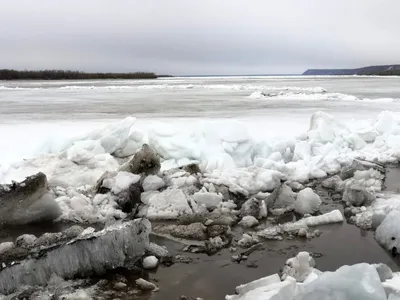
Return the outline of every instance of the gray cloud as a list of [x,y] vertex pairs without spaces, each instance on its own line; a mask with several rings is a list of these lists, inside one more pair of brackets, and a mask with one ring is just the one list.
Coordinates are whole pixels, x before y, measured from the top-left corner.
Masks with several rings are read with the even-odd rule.
[[356,67],[366,65],[400,63],[400,19],[397,15],[400,10],[400,0],[278,0],[204,0],[198,1],[186,0],[118,0],[73,0],[65,1],[43,0],[37,1],[5,0],[0,3],[0,68],[36,69],[41,68],[52,68],[75,69],[90,71],[126,71],[145,70],[173,74],[236,74],[297,73],[313,67]]

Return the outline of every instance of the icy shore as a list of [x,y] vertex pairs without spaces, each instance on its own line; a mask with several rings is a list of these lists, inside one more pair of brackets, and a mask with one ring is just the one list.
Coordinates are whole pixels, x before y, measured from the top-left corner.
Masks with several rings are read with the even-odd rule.
[[393,273],[389,267],[383,264],[377,264],[373,265],[364,263],[341,267],[334,272],[322,272],[315,268],[315,262],[308,252],[300,252],[297,256],[287,260],[280,278],[278,274],[271,275],[246,284],[236,287],[236,295],[230,295],[226,296],[225,300],[267,300],[271,299],[294,300],[336,300],[340,299],[353,300],[359,299],[372,300],[398,299],[399,295],[399,288],[398,283],[400,276],[398,273]]
[[51,277],[55,275],[65,279],[72,279],[78,276],[103,275],[107,270],[132,265],[144,255],[146,250],[149,246],[149,234],[151,230],[151,224],[146,220],[136,220],[131,222],[116,224],[98,232],[90,233],[83,231],[76,237],[69,240],[65,235],[50,234],[36,241],[29,247],[16,247],[2,252],[2,268],[0,272],[0,293],[7,294],[14,292],[17,288],[27,285],[46,285]]
[[[144,143],[148,143],[161,157],[161,176],[164,183],[178,188],[199,184],[204,186],[225,185],[231,193],[239,193],[247,197],[262,192],[271,192],[283,181],[303,184],[313,180],[339,173],[343,168],[351,164],[354,158],[358,158],[381,163],[394,163],[398,161],[400,153],[396,150],[400,142],[400,123],[390,112],[384,112],[361,128],[349,128],[328,114],[318,112],[312,116],[309,131],[298,137],[290,140],[265,140],[253,139],[250,134],[239,122],[228,121],[217,130],[205,127],[192,132],[167,126],[154,128],[148,132],[142,132],[135,127],[135,118],[129,118],[111,125],[58,145],[46,145],[44,149],[51,149],[52,153],[41,155],[37,157],[12,164],[0,174],[0,182],[22,181],[28,176],[42,172],[48,177],[49,185],[63,211],[62,219],[75,220],[82,222],[103,222],[108,219],[125,217],[121,212],[116,211],[113,197],[102,198],[98,197],[93,199],[91,188],[106,171],[113,172],[118,171],[122,162],[135,153]],[[368,167],[355,173],[354,183],[379,191],[382,179],[378,174],[368,173]],[[199,164],[200,177],[193,174],[176,173],[167,175],[169,170],[181,167],[192,163]]]
[[[312,115],[309,131],[294,139],[269,141],[254,139],[239,122],[228,122],[218,130],[207,128],[192,132],[164,126],[142,133],[135,125],[135,118],[130,118],[68,141],[61,145],[46,145],[53,151],[11,165],[0,174],[0,182],[10,184],[2,186],[0,213],[7,215],[6,224],[26,224],[44,219],[82,224],[106,224],[105,234],[89,233],[84,243],[91,242],[90,251],[78,248],[83,243],[80,238],[58,246],[44,256],[24,261],[20,264],[1,258],[7,265],[0,272],[0,292],[11,293],[20,284],[45,285],[53,273],[66,279],[74,277],[77,273],[87,275],[124,265],[126,257],[139,259],[148,244],[148,235],[151,229],[148,221],[128,221],[137,218],[148,219],[157,223],[152,229],[153,233],[184,243],[188,252],[204,252],[211,255],[223,248],[245,248],[245,252],[231,256],[234,261],[240,261],[266,240],[311,239],[319,236],[318,225],[344,222],[345,218],[362,228],[377,229],[377,242],[396,255],[399,248],[396,215],[400,207],[399,196],[386,197],[380,194],[384,186],[385,164],[399,162],[400,122],[390,112],[384,112],[361,128],[350,128],[326,113],[319,112]],[[263,294],[278,295],[276,291],[291,291],[285,299],[298,299],[295,280],[287,279],[281,282],[274,282],[280,289],[265,287]],[[28,192],[28,200],[21,202],[21,195],[30,179],[25,176],[39,176],[42,171],[47,179],[39,193]],[[320,193],[321,189],[329,192],[332,199],[345,207],[344,214],[339,210],[321,211],[325,200]],[[78,257],[76,265],[68,263],[70,252]],[[228,299],[253,299],[245,293]],[[39,269],[37,276],[27,277],[23,273]],[[7,254],[12,247],[3,243],[0,247]],[[58,213],[48,212],[49,203],[58,209]],[[292,221],[282,221],[281,216],[293,216]],[[129,224],[143,223],[140,230]],[[65,263],[56,263],[58,257],[66,258]],[[151,258],[143,265],[153,265],[155,260]],[[236,228],[245,228],[238,236]],[[119,227],[113,224],[122,221],[126,221]],[[88,257],[75,254],[87,252]],[[366,273],[370,267],[361,266]],[[133,253],[126,254],[127,249],[132,249]],[[101,253],[97,261],[95,252]]]

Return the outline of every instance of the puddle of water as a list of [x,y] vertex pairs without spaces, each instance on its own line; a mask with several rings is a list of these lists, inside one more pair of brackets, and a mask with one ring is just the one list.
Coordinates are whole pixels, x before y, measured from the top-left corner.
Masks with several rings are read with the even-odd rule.
[[398,166],[391,166],[386,169],[386,174],[384,182],[385,190],[391,192],[400,193],[400,167]]
[[[0,227],[0,243],[12,241],[13,243],[16,239],[16,238],[23,234],[32,234],[38,237],[45,233],[51,233],[60,232],[70,227],[75,224],[69,223],[57,223],[49,222],[47,223],[43,223],[26,225],[14,226],[10,226]],[[89,227],[89,226],[93,227],[97,230],[101,230],[104,225],[100,225],[94,224],[95,225],[79,224],[84,228]]]
[[8,242],[10,241],[14,242],[17,237],[23,234],[32,234],[38,237],[47,232],[51,233],[56,232],[62,231],[67,228],[71,226],[66,224],[58,223],[43,223],[39,224],[34,224],[22,226],[9,226],[0,228],[0,243],[4,242]]
[[[345,264],[354,264],[363,262],[372,263],[384,263],[388,265],[395,271],[399,270],[400,262],[393,258],[376,243],[371,232],[362,231],[353,225],[345,223],[319,227],[323,234],[318,238],[307,240],[266,241],[262,251],[257,251],[250,255],[249,260],[257,263],[258,268],[248,268],[245,261],[239,264],[230,261],[232,254],[227,249],[214,256],[183,254],[195,258],[194,262],[190,264],[176,264],[168,268],[160,267],[154,275],[161,290],[144,299],[153,300],[176,299],[183,295],[190,297],[201,297],[208,300],[224,299],[225,295],[234,293],[234,288],[238,285],[278,272],[288,258],[295,256],[300,251],[307,251],[315,253],[322,253],[322,257],[316,259],[317,268],[323,271],[332,271]],[[172,242],[157,240],[162,244],[166,244],[167,248],[175,247],[175,252],[183,247]]]

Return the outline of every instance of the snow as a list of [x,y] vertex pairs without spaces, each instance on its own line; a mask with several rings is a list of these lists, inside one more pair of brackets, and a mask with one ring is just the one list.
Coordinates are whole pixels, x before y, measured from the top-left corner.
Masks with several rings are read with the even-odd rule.
[[111,220],[122,219],[126,217],[126,214],[119,210],[114,198],[110,193],[106,194],[98,194],[92,199],[78,192],[72,188],[65,190],[66,194],[55,199],[62,211],[62,215],[57,219],[61,221],[68,221],[84,223],[92,223],[105,222]]
[[[23,180],[27,176],[42,171],[47,175],[50,187],[63,211],[59,220],[89,223],[113,221],[127,217],[118,208],[116,201],[119,193],[141,179],[145,191],[141,196],[142,205],[141,214],[154,220],[177,219],[183,215],[202,212],[215,208],[224,213],[235,209],[231,202],[224,202],[220,190],[225,189],[223,195],[230,197],[229,191],[251,199],[264,199],[285,181],[289,187],[303,189],[297,195],[284,185],[282,196],[274,203],[285,208],[293,204],[296,212],[302,215],[317,212],[321,200],[310,188],[304,188],[310,180],[335,175],[356,158],[390,164],[400,160],[400,119],[398,113],[387,111],[375,113],[385,102],[385,108],[398,112],[399,107],[393,94],[382,92],[349,94],[347,87],[334,91],[335,85],[322,78],[315,81],[327,88],[314,86],[301,77],[281,77],[257,78],[238,77],[231,79],[177,78],[147,82],[113,81],[112,85],[93,81],[85,83],[65,81],[44,83],[45,87],[35,83],[5,83],[0,89],[11,96],[22,91],[36,96],[29,100],[31,105],[45,106],[47,100],[42,97],[48,88],[59,95],[73,94],[67,105],[84,102],[78,95],[86,93],[94,98],[98,94],[133,90],[139,97],[148,94],[155,99],[150,102],[151,114],[145,115],[139,110],[127,110],[128,106],[135,107],[130,98],[116,97],[112,111],[119,109],[115,116],[127,118],[116,121],[79,121],[64,126],[64,121],[23,124],[2,124],[0,135],[2,154],[0,161],[0,183]],[[390,251],[397,246],[397,223],[390,217],[400,211],[400,197],[377,195],[377,199],[370,206],[357,208],[356,224],[369,228],[379,225],[376,236],[377,240]],[[121,165],[141,147],[146,142],[160,154],[162,165],[161,174],[142,178],[138,175],[118,171]],[[342,181],[337,177],[325,182],[326,186],[337,189],[354,187],[365,188],[373,194],[381,190],[384,176],[378,170],[368,169],[355,171],[354,177]],[[307,217],[284,227],[291,232],[313,226],[344,221],[343,215],[337,210],[320,216]],[[290,278],[285,282],[276,282],[277,289],[258,287],[260,294],[250,291],[233,299],[252,299],[276,297],[287,288],[292,290],[293,282]],[[105,171],[118,175],[103,181],[113,192],[93,195],[92,187]],[[221,94],[216,97],[204,97],[204,107],[212,107],[206,119],[195,104],[208,90]],[[198,164],[204,176],[192,175],[185,171],[167,172],[192,163]],[[255,226],[257,221],[253,216],[242,216],[241,226]],[[256,239],[251,234],[245,233],[241,244],[252,244]],[[305,280],[307,285],[318,280],[316,273],[311,272]],[[173,102],[158,96],[168,90],[173,92]],[[193,90],[201,96],[193,101],[188,95]],[[161,98],[163,102],[178,104],[157,107]],[[266,216],[266,208],[262,207],[260,215]],[[280,201],[288,195],[289,202]],[[325,112],[315,110],[315,104]],[[136,115],[126,117],[133,111]],[[203,184],[203,189],[196,191]]]
[[155,175],[149,175],[143,180],[143,184],[142,184],[144,192],[149,191],[154,191],[164,187],[165,186],[165,182],[159,177]]
[[0,255],[4,253],[5,252],[9,251],[9,250],[14,248],[15,246],[13,242],[4,242],[0,244]]
[[[279,185],[281,179],[303,183],[315,178],[321,178],[339,171],[342,167],[356,157],[383,162],[394,162],[400,158],[400,130],[400,120],[391,112],[382,112],[376,119],[357,123],[351,126],[326,113],[316,112],[311,117],[309,131],[293,138],[264,138],[242,122],[230,120],[218,121],[205,121],[186,128],[156,122],[149,128],[143,132],[136,127],[137,119],[130,117],[102,128],[62,142],[49,143],[42,148],[41,153],[47,153],[35,158],[11,164],[9,168],[3,168],[0,174],[0,182],[9,182],[21,179],[42,170],[48,177],[50,183],[65,187],[70,186],[93,185],[104,172],[118,170],[119,164],[112,155],[121,156],[132,155],[143,142],[148,142],[162,157],[163,170],[196,161],[200,163],[200,168],[206,172],[204,182],[227,185],[231,191],[249,195],[272,190]],[[353,182],[363,186],[369,186],[376,190],[381,189],[381,176],[378,171],[357,171]],[[178,187],[190,184],[181,178],[175,181]]]
[[1,174],[0,172],[0,183],[10,183],[12,180],[17,181],[22,181],[28,176],[41,172],[46,173],[50,186],[77,187],[85,185],[94,185],[96,182],[105,171],[113,171],[117,169],[119,165],[115,158],[108,154],[102,154],[94,155],[92,161],[83,161],[79,164],[67,159],[67,158],[60,154],[52,154],[48,155],[42,155],[35,158],[26,160],[12,164],[9,169]]
[[115,180],[114,186],[112,187],[112,191],[114,194],[118,194],[122,191],[128,189],[130,185],[137,183],[140,179],[140,175],[133,174],[128,172],[121,171],[116,175]]
[[188,203],[187,197],[182,190],[178,189],[172,188],[156,194],[152,196],[149,200],[149,204],[147,210],[146,217],[152,220],[161,220],[176,219],[183,215],[193,213],[193,212]]
[[395,300],[396,299],[398,299],[394,297],[395,294],[398,297],[400,294],[400,278],[399,273],[395,273],[393,278],[387,279],[384,283],[383,281],[383,286],[387,294],[392,295],[393,295],[392,298],[393,296]]
[[[309,111],[310,125],[308,131],[305,121],[293,126],[296,122],[276,122],[278,117],[268,115],[262,123],[244,118],[193,121],[168,119],[161,122],[138,119],[131,117],[107,124],[98,122],[80,127],[75,124],[71,133],[59,126],[55,127],[54,136],[39,146],[42,136],[34,143],[32,139],[17,138],[16,151],[4,144],[0,170],[0,182],[19,181],[41,170],[48,176],[50,188],[70,189],[69,194],[58,194],[57,200],[63,208],[63,219],[93,220],[95,215],[102,219],[124,216],[115,210],[115,200],[110,196],[97,196],[93,199],[85,198],[84,191],[88,191],[87,186],[93,186],[104,172],[117,172],[121,163],[120,157],[129,157],[145,142],[156,149],[162,158],[162,171],[196,162],[205,173],[201,179],[184,172],[181,176],[149,177],[144,179],[143,184],[146,191],[162,189],[164,183],[177,189],[197,184],[226,185],[230,192],[242,194],[247,197],[272,191],[281,184],[281,180],[289,180],[300,184],[338,172],[355,158],[360,158],[383,163],[394,162],[400,159],[400,120],[398,114],[385,110],[369,120],[342,120],[338,114],[332,115],[322,112]],[[178,83],[166,83],[132,86],[136,89],[226,89],[250,91],[257,95],[266,94],[263,99],[274,100],[303,99],[348,100],[352,98],[319,87],[291,86],[276,87],[247,84],[184,84],[177,78]],[[345,182],[345,186],[358,185],[378,192],[382,187],[383,175],[375,169],[355,171],[355,177]],[[366,211],[355,217],[361,222],[370,223],[375,210],[382,215],[396,207],[395,201],[390,207],[378,199]],[[119,173],[116,178],[105,182],[116,194],[135,181],[134,175]],[[9,126],[1,133],[5,140],[20,131],[19,127],[8,133]],[[149,204],[150,211],[157,210],[150,200],[150,193],[142,196],[144,202]],[[37,148],[29,154],[19,149],[27,148],[26,143]],[[45,127],[35,127],[37,132],[46,137]],[[76,90],[68,83],[59,83],[68,90]],[[367,101],[357,96],[359,103],[378,101]],[[213,205],[220,201],[213,195]],[[242,98],[247,104],[255,100]],[[93,89],[102,89],[95,84]],[[194,198],[207,196],[198,194]],[[28,159],[13,162],[24,157]]]
[[298,193],[296,200],[294,203],[294,211],[302,215],[308,214],[312,214],[318,211],[320,206],[322,202],[319,196],[310,188],[305,188]]
[[[286,179],[293,182],[304,183],[314,178],[321,178],[339,171],[344,165],[348,165],[356,157],[383,162],[392,162],[400,158],[400,152],[394,149],[400,148],[400,121],[391,112],[382,112],[376,119],[350,126],[323,112],[317,112],[311,116],[310,130],[299,136],[290,138],[266,139],[255,135],[241,122],[232,120],[209,122],[203,122],[188,128],[156,123],[145,131],[141,131],[136,127],[137,121],[131,117],[74,138],[69,138],[65,141],[46,145],[42,152],[54,152],[11,164],[9,168],[0,171],[0,182],[10,182],[14,180],[22,180],[27,176],[42,171],[47,175],[50,187],[74,188],[77,192],[82,186],[93,186],[105,171],[116,172],[120,165],[115,157],[117,151],[133,154],[142,142],[147,142],[158,151],[163,160],[163,168],[181,166],[195,161],[200,163],[200,168],[205,172],[204,177],[200,179],[200,184],[226,185],[231,193],[240,193],[247,197],[258,194],[272,191]],[[110,197],[97,196],[92,202],[78,192],[71,196],[59,195],[58,201],[63,210],[62,220],[94,220],[93,214],[98,214],[100,219],[117,218],[124,215],[115,211],[115,201]],[[162,179],[156,176],[145,178],[143,183],[145,191],[163,188],[163,183],[178,188],[190,186],[199,182],[197,177],[182,171],[180,175],[166,176]],[[379,171],[371,169],[354,172],[354,177],[345,182],[346,186],[357,185],[376,191],[381,189],[383,176]],[[138,175],[120,173],[116,177],[104,182],[117,194],[139,179]],[[204,204],[205,199],[212,194],[195,194],[194,199]],[[213,201],[205,206],[214,206],[218,204],[220,196],[213,196]],[[153,203],[149,205],[150,214],[157,210]],[[150,203],[150,198],[143,196],[144,203]],[[127,146],[131,142],[137,143],[135,147]],[[364,215],[372,214],[368,208]],[[190,211],[185,205],[184,211]],[[313,211],[317,208],[308,208]]]
[[400,295],[392,294],[390,294],[388,298],[388,300],[400,300]]
[[78,290],[72,293],[62,295],[62,299],[69,300],[91,300],[93,299],[86,291],[82,290]]
[[296,256],[287,260],[283,269],[282,274],[283,272],[282,278],[285,279],[288,277],[293,277],[298,282],[303,282],[307,280],[312,273],[319,274],[318,270],[314,269],[313,266],[315,266],[315,262],[308,252],[299,252]]
[[[398,273],[394,273],[394,277],[389,279],[381,278],[378,272],[377,265],[362,263],[351,265],[345,265],[333,272],[322,272],[314,268],[315,262],[310,256],[308,252],[300,252],[295,258],[288,259],[283,269],[283,273],[282,282],[277,273],[236,287],[236,295],[226,295],[225,300],[273,300],[354,300],[358,299],[369,300],[378,300],[395,299],[399,295],[400,281],[400,277]],[[388,299],[386,295],[390,295]]]
[[249,283],[238,286],[235,288],[237,294],[242,295],[252,290],[263,286],[268,285],[275,283],[279,283],[281,281],[278,275],[274,274],[269,276],[253,281]]
[[295,292],[296,284],[295,280],[288,278],[287,280],[280,282],[266,284],[255,289],[251,290],[247,292],[242,295],[238,295],[226,296],[225,300],[280,300],[293,299]]
[[304,291],[300,292],[295,298],[297,300],[327,300],[350,299],[377,300],[385,300],[387,299],[385,291],[382,285],[378,274],[374,266],[364,263],[348,266],[344,266],[333,272],[325,272],[318,278],[305,286]]
[[256,91],[254,92],[247,97],[247,98],[254,99],[261,99],[266,97],[267,95],[264,93],[260,91]]
[[240,222],[238,224],[241,226],[249,228],[249,227],[253,227],[259,224],[259,221],[253,216],[244,216]]
[[[135,106],[122,97],[113,109],[120,109],[114,116],[127,118],[113,122],[81,121],[67,125],[59,120],[55,122],[22,124],[2,124],[1,136],[0,182],[19,181],[39,171],[44,172],[62,210],[61,220],[90,223],[112,221],[126,217],[117,207],[116,200],[119,193],[140,180],[141,176],[119,171],[121,165],[146,142],[160,154],[162,165],[162,175],[143,178],[142,208],[140,213],[152,219],[177,219],[183,215],[215,208],[224,213],[236,208],[228,202],[221,203],[223,198],[219,191],[224,188],[224,196],[231,196],[226,189],[249,199],[264,199],[285,181],[287,185],[300,191],[297,196],[285,184],[282,193],[290,200],[284,203],[280,197],[276,204],[285,208],[294,204],[295,211],[301,214],[316,213],[320,204],[320,198],[308,188],[303,189],[310,180],[335,175],[356,158],[385,163],[394,163],[400,160],[400,120],[398,112],[385,111],[375,114],[385,102],[385,108],[396,111],[399,107],[392,93],[374,91],[350,95],[347,87],[336,92],[330,79],[319,78],[318,83],[328,88],[314,86],[301,77],[272,77],[259,79],[243,77],[241,82],[238,78],[229,79],[177,78],[147,82],[113,81],[112,85],[89,81],[83,85],[79,82],[47,82],[45,88],[35,83],[5,83],[0,89],[12,95],[21,91],[37,96],[30,99],[30,104],[44,106],[42,97],[48,88],[62,95],[74,94],[67,104],[84,102],[78,95],[88,92],[91,98],[101,93],[132,90],[141,97],[148,94],[155,99],[149,102],[152,110],[149,116],[133,109],[135,116],[130,116],[126,105]],[[400,211],[400,196],[384,196],[376,194],[377,198],[370,206],[357,208],[356,224],[369,228],[379,225],[376,236],[377,240],[389,250],[397,247],[397,224],[389,217]],[[376,169],[367,168],[355,172],[354,177],[345,180],[335,177],[325,182],[326,186],[337,189],[354,187],[363,188],[374,194],[382,189],[384,175]],[[292,230],[344,221],[343,215],[337,210],[320,216],[303,218],[297,222],[287,224],[286,229]],[[204,107],[211,106],[207,119],[187,97],[192,90],[202,98],[204,91],[210,90],[221,94],[216,97],[204,97]],[[103,182],[112,190],[112,193],[93,195],[92,187],[105,171],[118,175]],[[161,106],[153,113],[161,98],[164,103],[170,100],[157,96],[171,89],[175,102],[183,105],[172,105],[174,111],[167,105]],[[200,176],[183,171],[167,172],[195,162],[205,174]],[[241,220],[242,225],[257,224],[254,218],[246,216]],[[254,237],[246,233],[242,243],[254,243]],[[313,272],[304,280],[308,283],[318,280]],[[287,282],[277,284],[283,288],[291,285],[290,277]],[[271,291],[266,288],[264,298],[268,300]],[[315,110],[315,103],[324,112]],[[263,206],[261,216],[267,215]],[[195,193],[202,184],[204,188]],[[218,102],[224,103],[218,109]]]
[[[380,224],[380,223],[390,212],[395,211],[400,211],[400,195],[389,195],[388,197],[382,196],[377,198],[370,206],[366,207],[366,210],[358,213],[354,218],[356,225],[362,228],[368,229],[372,227],[375,227]],[[379,221],[379,224],[376,224],[377,221]]]
[[293,224],[302,224],[309,227],[322,225],[335,223],[344,221],[344,218],[342,214],[339,210],[333,210],[333,211],[317,216],[313,216],[301,219]]
[[141,194],[141,202],[144,204],[148,205],[151,197],[154,195],[160,193],[157,191],[147,191],[142,193]]
[[223,198],[222,194],[211,193],[209,192],[203,192],[201,191],[196,193],[192,196],[194,201],[199,205],[204,205],[208,208],[215,208],[222,202]]
[[238,241],[238,245],[241,247],[246,248],[248,248],[253,245],[259,243],[259,240],[257,236],[256,235],[252,235],[245,233],[241,236],[243,237]]
[[47,153],[60,152],[75,147],[92,152],[107,153],[122,157],[132,155],[142,146],[144,134],[135,128],[136,118],[128,117],[120,121],[115,122],[93,131],[87,134],[82,134],[79,138],[79,136],[72,140],[68,140],[61,144],[52,144],[51,142],[42,146],[42,150],[47,150]]
[[317,88],[301,89],[293,89],[270,91],[268,89],[260,90],[254,92],[247,96],[248,99],[265,100],[275,101],[277,100],[286,101],[290,100],[307,101],[343,101],[374,102],[387,103],[400,101],[400,98],[379,98],[375,99],[363,98],[359,98],[353,95],[346,94],[334,92],[329,92],[323,88],[315,87]]
[[400,211],[394,210],[387,215],[382,222],[377,228],[375,233],[375,237],[378,243],[386,249],[390,251],[394,251],[395,254],[399,252],[396,251],[400,251],[400,221],[399,223],[400,215]]
[[215,185],[224,185],[228,186],[230,191],[234,193],[238,192],[247,195],[252,194],[256,194],[261,191],[265,191],[272,190],[280,184],[280,180],[284,175],[278,171],[262,169],[264,168],[252,167],[254,168],[243,169],[239,169],[222,171],[220,170],[205,174],[204,182],[212,183]]
[[158,264],[158,259],[154,256],[148,256],[143,259],[143,263],[142,264],[144,269],[154,269]]

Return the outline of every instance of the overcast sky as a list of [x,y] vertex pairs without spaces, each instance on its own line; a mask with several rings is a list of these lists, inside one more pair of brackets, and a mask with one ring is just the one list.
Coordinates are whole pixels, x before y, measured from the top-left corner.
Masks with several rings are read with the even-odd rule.
[[201,0],[57,0],[0,0],[0,68],[33,69],[51,68],[90,71],[150,71],[175,75],[202,74],[277,74],[300,73],[309,68],[339,68],[371,65],[400,63],[400,0]]

